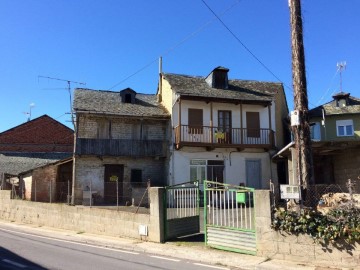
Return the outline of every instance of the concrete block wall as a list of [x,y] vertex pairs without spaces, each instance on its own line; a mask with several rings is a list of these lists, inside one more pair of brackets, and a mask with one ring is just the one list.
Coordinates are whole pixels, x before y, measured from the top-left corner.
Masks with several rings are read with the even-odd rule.
[[[141,214],[129,212],[79,206],[69,206],[65,204],[54,204],[10,199],[10,191],[6,190],[0,190],[0,219],[9,221],[29,224],[33,224],[39,226],[47,226],[62,229],[119,237],[127,237],[157,242],[162,242],[164,238],[163,223],[163,206],[162,204],[163,188],[151,188],[149,193],[150,199],[150,214]],[[148,227],[148,235],[139,235],[139,225],[143,225]]]
[[349,245],[343,249],[339,249],[331,245],[324,247],[319,244],[314,242],[312,238],[307,235],[292,235],[282,232],[278,232],[271,229],[271,219],[270,192],[267,190],[256,190],[255,197],[255,204],[257,247],[257,255],[274,259],[289,260],[293,261],[319,264],[330,267],[354,267],[360,265],[360,246],[357,242],[353,246]]

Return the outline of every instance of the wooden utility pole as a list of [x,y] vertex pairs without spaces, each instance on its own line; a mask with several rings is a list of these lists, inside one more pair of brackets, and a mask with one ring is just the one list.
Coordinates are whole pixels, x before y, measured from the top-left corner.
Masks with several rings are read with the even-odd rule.
[[308,119],[308,106],[307,87],[305,69],[305,60],[303,38],[303,34],[301,10],[301,5],[300,0],[289,0],[291,28],[292,61],[292,73],[294,97],[294,105],[295,109],[298,113],[299,118],[298,125],[294,126],[294,136],[295,146],[298,154],[297,169],[297,173],[298,181],[302,188],[307,189],[309,184],[313,184],[313,173],[312,154],[310,132],[310,127]]

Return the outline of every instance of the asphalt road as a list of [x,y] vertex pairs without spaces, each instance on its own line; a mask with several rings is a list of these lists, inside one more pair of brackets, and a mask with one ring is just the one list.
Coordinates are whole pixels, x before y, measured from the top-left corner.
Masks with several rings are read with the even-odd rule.
[[0,225],[0,269],[24,269],[39,270],[48,269],[71,270],[85,270],[98,269],[102,270],[123,269],[139,270],[148,269],[173,269],[202,270],[217,269],[224,270],[228,268],[202,264],[198,262],[160,256],[150,254],[118,249],[110,248],[56,238],[56,234],[52,237],[38,235],[13,229]]

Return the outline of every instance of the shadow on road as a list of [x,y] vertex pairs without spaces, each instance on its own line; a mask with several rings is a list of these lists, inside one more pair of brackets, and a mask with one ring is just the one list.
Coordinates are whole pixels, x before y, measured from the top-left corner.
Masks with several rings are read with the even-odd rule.
[[9,270],[20,269],[41,270],[45,270],[48,268],[45,268],[30,261],[22,257],[21,257],[14,253],[4,248],[0,247],[0,269]]

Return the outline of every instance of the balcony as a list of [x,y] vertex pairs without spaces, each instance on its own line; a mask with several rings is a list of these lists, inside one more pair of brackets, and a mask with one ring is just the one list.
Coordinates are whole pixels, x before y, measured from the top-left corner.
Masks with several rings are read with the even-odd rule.
[[77,138],[76,143],[76,155],[87,155],[110,156],[140,157],[165,157],[167,150],[167,145],[166,141],[160,140],[137,140],[115,139],[93,139]]
[[211,148],[219,147],[222,148],[241,148],[239,149],[248,148],[262,148],[269,149],[274,146],[274,132],[269,129],[257,129],[235,128],[230,128],[225,131],[223,131],[216,127],[203,126],[194,128],[187,125],[183,125],[175,127],[175,145],[177,149],[186,146],[197,146]]

